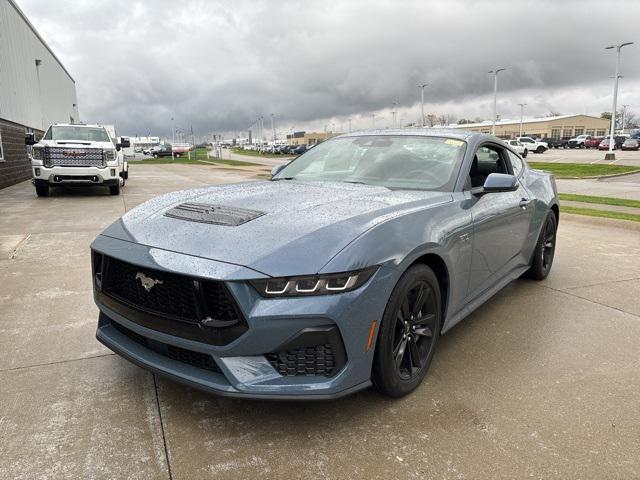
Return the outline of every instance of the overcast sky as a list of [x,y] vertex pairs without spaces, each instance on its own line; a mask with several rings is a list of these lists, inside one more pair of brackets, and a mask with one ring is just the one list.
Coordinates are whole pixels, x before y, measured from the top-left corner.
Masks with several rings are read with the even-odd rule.
[[487,71],[495,67],[506,67],[499,80],[498,113],[504,118],[519,118],[519,103],[527,103],[525,117],[557,112],[598,114],[611,110],[615,52],[603,50],[609,44],[635,40],[639,44],[623,48],[619,105],[623,103],[640,112],[640,1],[523,1],[345,0],[333,1],[93,0],[16,0],[76,80],[81,120],[116,124],[121,133],[170,135],[172,116],[176,127],[193,128],[197,134],[246,130],[257,116],[275,114],[277,130],[322,130],[331,123],[337,131],[347,127],[346,118],[352,118],[353,129],[371,127],[371,113],[377,113],[376,126],[391,126],[391,107],[396,100],[403,123],[419,120],[419,83],[429,83],[425,91],[426,113],[449,114],[459,118],[491,118],[493,82]]

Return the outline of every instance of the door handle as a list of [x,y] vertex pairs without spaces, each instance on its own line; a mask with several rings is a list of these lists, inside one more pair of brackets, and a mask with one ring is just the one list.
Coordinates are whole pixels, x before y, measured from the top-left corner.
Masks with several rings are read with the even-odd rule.
[[531,202],[532,201],[528,198],[522,198],[519,203],[519,205],[523,210],[527,208],[527,207]]

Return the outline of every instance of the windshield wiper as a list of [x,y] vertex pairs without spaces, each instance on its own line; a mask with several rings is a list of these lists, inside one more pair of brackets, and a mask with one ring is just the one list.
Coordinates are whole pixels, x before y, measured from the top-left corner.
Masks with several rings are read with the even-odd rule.
[[272,178],[271,181],[289,180],[295,180],[295,177],[283,177],[279,178]]

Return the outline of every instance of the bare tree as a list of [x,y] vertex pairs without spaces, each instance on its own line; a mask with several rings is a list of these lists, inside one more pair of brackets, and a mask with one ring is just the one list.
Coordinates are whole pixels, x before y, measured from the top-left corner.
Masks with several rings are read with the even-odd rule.
[[425,118],[427,126],[432,127],[433,127],[437,124],[438,120],[438,117],[434,114],[427,114]]

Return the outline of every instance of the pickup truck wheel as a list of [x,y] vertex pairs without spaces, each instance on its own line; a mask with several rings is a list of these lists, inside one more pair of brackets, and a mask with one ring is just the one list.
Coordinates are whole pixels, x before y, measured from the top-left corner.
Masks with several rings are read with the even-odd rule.
[[528,151],[525,147],[522,157],[525,158],[526,158],[528,154]]
[[176,158],[180,158],[181,156],[181,154],[180,153],[176,153],[175,156]]
[[120,186],[119,184],[117,185],[113,185],[109,186],[110,195],[119,195],[120,193]]
[[47,185],[37,185],[36,187],[35,185],[36,192],[38,197],[45,197],[49,195],[49,186]]
[[157,153],[154,153],[153,156],[153,158],[157,158],[155,159],[159,158]]
[[543,146],[538,146],[535,151],[539,154],[544,153],[545,149]]

